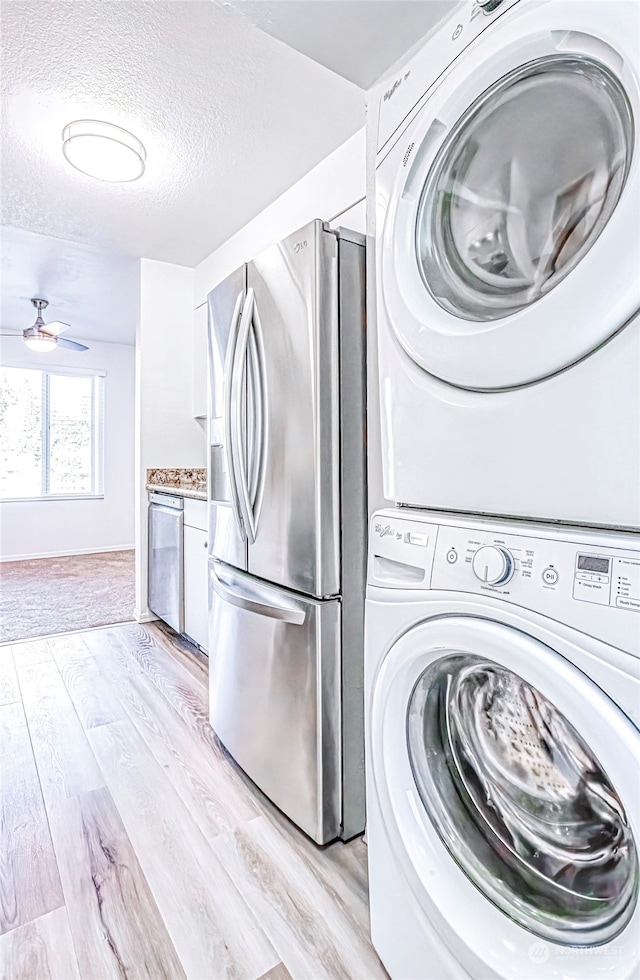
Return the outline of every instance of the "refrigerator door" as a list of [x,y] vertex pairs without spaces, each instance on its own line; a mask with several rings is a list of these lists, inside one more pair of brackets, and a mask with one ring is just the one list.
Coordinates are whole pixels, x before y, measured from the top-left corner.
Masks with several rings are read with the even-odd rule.
[[246,409],[246,396],[241,379],[240,390],[233,388],[234,367],[237,376],[237,366],[240,355],[238,340],[246,296],[246,267],[242,266],[211,292],[208,298],[210,392],[209,429],[209,555],[219,558],[243,570],[247,569],[247,541],[241,514],[237,468],[234,463],[238,449],[245,444],[244,434],[237,429],[236,406],[240,404],[243,417]]
[[334,234],[324,231],[321,221],[314,221],[276,246],[269,248],[248,265],[247,284],[253,305],[250,328],[246,338],[248,396],[246,450],[247,468],[239,481],[248,519],[249,550],[248,571],[270,582],[321,598],[340,593],[339,443],[338,244]]
[[339,662],[340,600],[315,601],[266,584],[215,561],[209,561],[210,655],[210,719],[213,728],[232,756],[264,793],[292,820],[320,845],[336,838],[340,834],[341,810],[340,666]]

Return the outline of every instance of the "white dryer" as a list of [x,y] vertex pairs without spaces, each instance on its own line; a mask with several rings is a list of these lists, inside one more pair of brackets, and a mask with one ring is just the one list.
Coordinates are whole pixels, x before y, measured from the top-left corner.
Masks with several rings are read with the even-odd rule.
[[446,980],[452,978],[519,980],[619,980],[640,975],[640,545],[635,535],[396,510],[376,513],[371,524],[366,615],[365,679],[368,852],[373,943],[393,980]]
[[640,25],[640,5],[634,0],[476,0],[461,7],[396,76],[372,93],[368,127],[375,151],[376,281],[384,489],[387,500],[413,506],[627,528],[640,527]]

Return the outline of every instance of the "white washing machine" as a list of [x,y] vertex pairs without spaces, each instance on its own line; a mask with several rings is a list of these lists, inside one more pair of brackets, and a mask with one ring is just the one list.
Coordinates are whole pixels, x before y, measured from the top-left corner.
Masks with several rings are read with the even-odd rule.
[[633,535],[395,510],[376,513],[371,522],[366,618],[365,688],[366,703],[367,814],[372,940],[393,980],[445,980],[451,978],[518,980],[616,980],[640,976],[639,851],[640,847],[640,541]]
[[412,506],[626,528],[640,528],[640,73],[640,4],[635,0],[476,0],[463,5],[398,74],[372,93],[367,136],[375,149],[376,281],[384,489],[387,500]]

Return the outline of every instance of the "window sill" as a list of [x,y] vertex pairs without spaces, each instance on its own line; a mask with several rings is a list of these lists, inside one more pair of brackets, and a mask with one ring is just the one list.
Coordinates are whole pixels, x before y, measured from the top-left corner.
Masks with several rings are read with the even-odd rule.
[[100,500],[104,499],[104,493],[98,494],[68,494],[22,497],[0,497],[0,503],[49,501],[84,500]]

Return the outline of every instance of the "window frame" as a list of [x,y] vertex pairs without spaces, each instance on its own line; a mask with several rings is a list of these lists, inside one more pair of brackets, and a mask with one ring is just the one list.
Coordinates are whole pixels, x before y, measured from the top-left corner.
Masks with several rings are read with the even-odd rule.
[[[107,372],[101,369],[68,367],[59,365],[38,367],[22,362],[17,359],[3,360],[2,367],[39,372],[42,376],[42,431],[41,436],[42,456],[41,495],[0,497],[0,504],[18,502],[77,500],[97,500],[104,499],[104,471],[106,378]],[[67,493],[49,493],[50,480],[50,380],[51,375],[88,378],[92,379],[91,425],[92,492]]]

